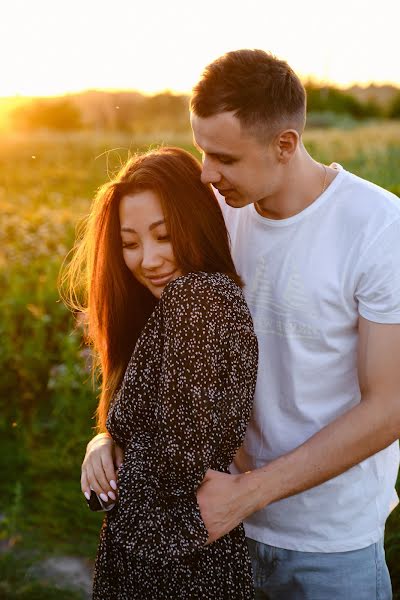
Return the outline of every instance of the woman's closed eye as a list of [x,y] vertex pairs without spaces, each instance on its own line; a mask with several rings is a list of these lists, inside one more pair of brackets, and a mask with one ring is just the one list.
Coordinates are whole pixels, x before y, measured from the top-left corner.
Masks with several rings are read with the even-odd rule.
[[122,245],[123,249],[133,249],[137,247],[139,245],[137,244],[139,243],[130,241],[131,242],[124,242],[123,240]]
[[[138,247],[140,243],[133,241],[122,241],[122,245],[123,249],[134,249]],[[160,234],[156,236],[156,240],[159,242],[169,242],[171,238],[169,234]]]

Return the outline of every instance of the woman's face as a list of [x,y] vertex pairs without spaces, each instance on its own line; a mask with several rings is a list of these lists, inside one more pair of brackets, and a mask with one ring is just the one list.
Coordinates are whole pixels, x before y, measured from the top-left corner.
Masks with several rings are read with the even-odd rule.
[[122,197],[119,207],[119,213],[124,260],[128,268],[136,279],[143,285],[148,288],[155,297],[160,298],[163,290],[169,282],[183,274],[176,262],[166,224],[160,200],[156,193],[150,190],[130,194]]

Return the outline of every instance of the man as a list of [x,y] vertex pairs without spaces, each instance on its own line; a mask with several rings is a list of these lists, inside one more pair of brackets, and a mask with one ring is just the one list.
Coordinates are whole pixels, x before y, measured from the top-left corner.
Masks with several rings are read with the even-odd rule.
[[[224,199],[220,203],[231,238],[234,261],[245,282],[245,291],[259,341],[260,360],[253,418],[230,475],[209,471],[197,495],[211,542],[245,520],[258,598],[367,600],[391,598],[390,580],[384,559],[383,538],[385,519],[397,502],[394,486],[399,464],[398,438],[400,427],[400,370],[397,365],[400,348],[400,202],[397,197],[347,172],[319,164],[307,152],[302,142],[306,105],[304,87],[287,64],[260,50],[241,50],[227,54],[208,65],[191,98],[191,120],[195,142],[203,156],[203,182],[212,184]],[[110,454],[111,442],[104,435],[91,441],[83,466],[82,491],[93,481],[96,491],[106,492],[114,473]],[[91,479],[87,474],[97,461],[105,476]]]

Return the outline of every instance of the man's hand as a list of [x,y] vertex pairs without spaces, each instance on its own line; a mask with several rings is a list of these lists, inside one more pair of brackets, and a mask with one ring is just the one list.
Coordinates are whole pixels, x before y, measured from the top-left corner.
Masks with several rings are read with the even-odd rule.
[[101,433],[97,435],[88,443],[82,467],[81,480],[81,489],[87,499],[90,498],[91,488],[95,491],[105,503],[115,501],[117,488],[116,479],[116,471],[123,462],[123,450],[116,444],[108,433]]
[[374,323],[360,317],[359,326],[358,371],[360,387],[362,395],[361,402],[323,428],[298,447],[256,470],[238,475],[230,475],[209,470],[196,494],[203,519],[209,534],[208,544],[226,534],[251,514],[269,504],[311,488],[339,475],[361,461],[385,448],[398,439],[400,430],[400,370],[398,366],[398,358],[400,350],[400,325]]
[[226,474],[208,469],[201,485],[197,491],[197,499],[203,520],[206,526],[209,536],[207,543],[211,543],[228,533],[247,517],[258,509],[258,496],[255,489],[253,494],[249,493],[251,484],[250,473],[236,475]]

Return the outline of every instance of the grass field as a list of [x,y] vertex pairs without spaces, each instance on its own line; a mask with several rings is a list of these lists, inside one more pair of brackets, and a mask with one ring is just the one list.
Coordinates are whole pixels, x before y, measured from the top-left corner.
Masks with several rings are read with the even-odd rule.
[[[81,495],[79,481],[81,460],[94,423],[92,419],[96,401],[77,332],[73,331],[72,317],[58,299],[56,281],[61,263],[73,242],[76,224],[86,214],[96,188],[108,178],[131,153],[148,148],[149,140],[137,140],[121,135],[77,133],[65,135],[4,135],[0,140],[0,332],[2,341],[0,351],[0,471],[5,474],[0,481],[0,533],[14,551],[0,559],[0,581],[9,581],[8,590],[0,598],[53,598],[50,592],[18,592],[20,581],[11,582],[10,566],[18,550],[36,558],[46,554],[66,553],[94,558],[102,515],[89,513]],[[305,137],[305,144],[316,158],[326,163],[338,162],[351,171],[400,195],[400,122],[349,130],[309,131]],[[400,518],[398,509],[389,519],[386,537],[387,551],[396,597],[400,599]],[[153,142],[192,148],[189,136],[178,139],[166,133]]]

